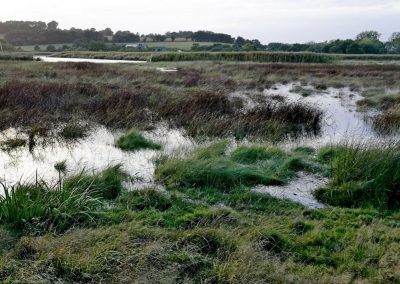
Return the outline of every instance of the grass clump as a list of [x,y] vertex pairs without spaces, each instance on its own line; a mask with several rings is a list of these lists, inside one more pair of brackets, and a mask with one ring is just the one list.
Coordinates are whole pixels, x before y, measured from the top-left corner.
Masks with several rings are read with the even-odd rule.
[[368,148],[363,145],[353,145],[349,144],[336,147],[322,149],[318,155],[323,160],[329,160],[331,164],[331,182],[328,188],[320,189],[315,192],[315,196],[320,200],[330,205],[349,207],[373,207],[385,209],[392,208],[399,208],[400,204],[400,153],[397,147],[375,148]]
[[125,151],[136,151],[142,149],[147,149],[160,150],[162,146],[149,140],[143,137],[143,135],[139,133],[139,132],[135,130],[131,130],[131,131],[124,135],[119,138],[116,144],[117,147]]
[[2,223],[21,231],[28,231],[35,234],[49,231],[63,231],[75,225],[87,224],[94,222],[97,210],[102,206],[101,201],[94,196],[94,190],[73,188],[67,189],[51,189],[42,184],[33,186],[27,185],[20,185],[5,190],[5,196],[0,198],[0,219]]
[[9,188],[4,188],[5,196],[0,198],[0,222],[21,231],[28,231],[34,233],[42,233],[48,231],[53,231],[58,232],[66,230],[73,226],[95,223],[100,210],[104,207],[104,199],[109,199],[116,198],[122,189],[123,175],[119,167],[112,167],[95,176],[86,176],[82,175],[65,180],[63,186],[53,188],[42,182],[34,185],[19,185]]
[[27,143],[26,139],[18,138],[11,138],[13,139],[8,139],[2,142],[1,144],[1,148],[4,150],[8,151],[16,149],[22,147],[24,147]]
[[229,155],[225,155],[226,142],[222,141],[203,149],[196,151],[185,159],[165,159],[160,162],[156,170],[156,178],[170,186],[177,185],[183,187],[210,187],[229,191],[234,188],[242,185],[247,186],[252,186],[260,184],[269,185],[280,185],[284,183],[298,171],[302,170],[309,171],[314,171],[312,164],[300,157],[286,153],[275,147],[266,147],[258,146],[240,147]]
[[229,189],[243,184],[249,186],[259,184],[283,184],[281,180],[253,165],[246,165],[233,161],[220,150],[226,148],[226,142],[221,142],[206,148],[198,151],[194,153],[186,159],[168,159],[160,163],[156,170],[156,178],[170,185],[192,186],[197,187],[208,186],[220,189],[229,190]]
[[394,134],[399,132],[400,130],[400,105],[398,105],[397,108],[394,108],[376,116],[373,121],[373,124],[374,130],[380,134],[386,135],[387,134]]
[[275,157],[280,157],[285,156],[285,153],[280,149],[276,147],[270,147],[268,148],[259,146],[249,147],[242,146],[235,150],[231,155],[232,160],[233,160],[240,163],[251,164],[261,160],[266,160]]
[[147,209],[155,209],[161,211],[165,211],[173,206],[173,198],[155,189],[146,189],[144,190],[132,191],[128,192],[120,197],[118,201],[121,205],[132,210],[141,211]]
[[58,133],[64,138],[68,140],[76,140],[81,139],[86,137],[88,130],[88,126],[77,123],[72,123],[67,125]]
[[110,200],[116,199],[123,190],[123,182],[127,174],[121,169],[121,165],[117,165],[109,167],[100,173],[93,176],[89,176],[84,174],[84,172],[78,175],[71,177],[67,178],[64,182],[64,188],[67,189],[78,188],[83,189],[88,188],[94,191],[94,194],[98,197],[103,199]]

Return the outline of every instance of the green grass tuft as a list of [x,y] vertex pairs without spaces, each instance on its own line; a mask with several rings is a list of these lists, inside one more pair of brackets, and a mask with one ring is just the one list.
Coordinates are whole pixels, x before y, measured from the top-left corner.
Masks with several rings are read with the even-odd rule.
[[276,147],[268,147],[268,148],[260,146],[248,147],[242,146],[235,150],[231,155],[232,160],[240,163],[249,164],[253,164],[256,162],[263,160],[267,160],[276,157],[282,157],[287,155],[280,149]]
[[400,204],[400,153],[397,147],[377,148],[368,148],[363,145],[353,145],[349,144],[343,146],[327,148],[321,150],[318,156],[324,161],[331,161],[331,182],[328,188],[320,189],[315,192],[315,196],[320,200],[328,204],[337,206],[354,207],[373,207],[385,209],[392,208],[399,208]]
[[119,138],[116,144],[117,147],[125,151],[134,151],[142,149],[148,149],[159,150],[161,149],[161,145],[155,143],[143,137],[140,133],[135,130],[131,130],[131,131],[124,135]]
[[283,184],[291,178],[296,172],[301,171],[317,172],[322,170],[311,161],[304,160],[303,157],[288,154],[277,148],[273,147],[263,147],[259,146],[249,147],[242,146],[229,155],[224,154],[227,144],[225,140],[205,148],[196,151],[185,159],[166,159],[160,160],[156,169],[156,176],[157,180],[165,182],[168,186],[193,187],[211,187],[226,191],[230,191],[234,188],[242,185],[247,186],[252,186],[260,184],[269,185],[279,185]]
[[121,168],[121,165],[117,165],[115,166],[109,167],[100,173],[93,176],[89,176],[82,172],[81,174],[71,177],[67,178],[64,182],[64,188],[66,189],[77,188],[84,189],[88,188],[94,191],[96,196],[108,200],[116,199],[123,190],[123,182],[126,176],[126,175]]

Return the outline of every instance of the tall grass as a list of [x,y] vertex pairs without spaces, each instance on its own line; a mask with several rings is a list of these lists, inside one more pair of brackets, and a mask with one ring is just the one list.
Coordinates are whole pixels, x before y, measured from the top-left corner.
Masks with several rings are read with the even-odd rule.
[[62,186],[56,186],[52,187],[43,182],[38,182],[33,185],[28,185],[19,184],[10,188],[4,187],[5,195],[0,198],[0,222],[20,230],[32,233],[42,233],[47,231],[62,232],[74,226],[95,223],[99,213],[105,205],[104,201],[108,199],[113,199],[117,197],[122,190],[122,185],[124,174],[120,171],[119,167],[110,167],[98,175],[88,176],[83,174],[66,179]]
[[398,208],[400,205],[400,152],[398,146],[391,146],[379,148],[372,148],[362,144],[349,143],[335,147],[322,149],[320,155],[324,161],[331,164],[331,182],[328,188],[320,189],[315,192],[315,196],[322,201],[332,205],[350,207]]
[[10,189],[4,188],[5,196],[0,198],[0,221],[19,230],[25,230],[34,233],[41,233],[47,231],[64,231],[75,225],[94,222],[97,210],[103,205],[99,198],[94,197],[95,190],[87,188],[83,190],[78,188],[63,189],[55,188],[48,188],[46,184],[41,183],[34,186],[28,185],[19,185],[15,186]]
[[197,52],[192,52],[190,53],[164,53],[156,54],[151,57],[151,61],[155,62],[164,61],[202,61],[200,60],[223,61],[255,62],[282,63],[330,63],[334,61],[332,56],[314,53],[300,53],[278,52],[227,52],[223,53]]
[[79,58],[107,59],[122,60],[149,60],[153,62],[166,62],[189,61],[225,61],[248,62],[284,63],[331,63],[335,60],[333,56],[323,54],[302,52],[186,52],[182,53],[172,52],[153,53],[143,52],[72,52],[65,52],[54,54],[55,57]]
[[0,54],[0,61],[33,61],[34,59],[32,55],[13,54]]

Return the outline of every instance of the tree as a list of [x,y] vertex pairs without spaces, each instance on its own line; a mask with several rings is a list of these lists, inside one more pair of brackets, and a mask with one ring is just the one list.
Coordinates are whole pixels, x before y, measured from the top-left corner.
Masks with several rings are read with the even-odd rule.
[[48,45],[46,49],[48,52],[55,52],[56,51],[56,47],[53,45]]
[[100,32],[105,36],[113,36],[114,34],[114,32],[110,29],[112,28],[107,28],[104,30]]
[[400,53],[400,32],[394,32],[390,37],[388,42],[387,43],[387,48],[388,52],[393,53]]
[[52,21],[48,23],[47,26],[47,30],[57,30],[58,28],[58,24],[59,26],[58,22],[54,21]]
[[363,40],[364,39],[369,39],[373,41],[379,41],[379,39],[381,36],[381,34],[379,32],[375,31],[364,31],[357,35],[356,40],[359,41]]
[[235,44],[239,46],[243,46],[246,42],[246,41],[242,36],[241,38],[240,36],[236,38],[235,43]]
[[3,51],[15,51],[15,47],[5,40],[4,39],[0,39],[0,43],[2,48],[1,47],[0,52]]
[[39,45],[35,45],[34,50],[35,51],[40,51],[41,49]]
[[243,50],[248,51],[255,51],[256,49],[254,45],[250,43],[247,43],[243,45],[242,48]]
[[114,34],[113,38],[113,42],[121,43],[138,42],[140,41],[140,36],[137,34],[132,33],[129,31],[118,31]]

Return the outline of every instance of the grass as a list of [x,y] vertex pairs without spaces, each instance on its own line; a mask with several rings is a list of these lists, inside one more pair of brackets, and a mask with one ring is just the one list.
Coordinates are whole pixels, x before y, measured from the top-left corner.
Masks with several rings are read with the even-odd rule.
[[[12,195],[22,206],[8,206],[22,211],[9,216],[18,216],[25,212],[34,212],[35,218],[24,216],[23,226],[36,230],[24,230],[15,235],[15,221],[1,218],[0,235],[0,275],[2,282],[52,282],[56,281],[71,282],[154,282],[161,281],[165,283],[188,282],[255,282],[338,283],[351,281],[362,282],[395,282],[400,280],[400,275],[397,269],[400,234],[397,224],[399,219],[398,211],[382,211],[372,208],[352,208],[328,207],[324,209],[312,210],[288,201],[276,199],[268,195],[252,192],[242,185],[224,183],[224,190],[216,190],[214,181],[202,186],[181,184],[169,187],[167,192],[151,188],[140,191],[121,190],[114,196],[102,197],[98,194],[119,186],[123,175],[118,167],[112,167],[97,175],[90,177],[90,184],[82,175],[65,180],[62,192],[69,192],[73,189],[82,197],[82,189],[88,189],[90,198],[97,202],[91,207],[70,197],[66,198],[68,206],[47,202],[47,196],[64,201],[59,195],[61,191],[49,191],[41,187],[29,190],[29,194]],[[201,160],[230,159],[235,165],[261,167],[268,164],[287,165],[286,161],[299,157],[306,163],[315,162],[314,153],[308,148],[302,147],[289,153],[272,146],[242,146],[230,154],[226,154],[226,141],[198,150],[184,160],[195,164]],[[324,149],[317,157],[330,165],[339,154],[337,150],[331,151]],[[49,204],[56,204],[56,209],[43,212],[39,209],[49,208]],[[159,161],[159,167],[172,161]],[[37,226],[49,222],[52,226]],[[2,200],[0,207],[3,211],[5,205]],[[335,152],[330,156],[322,153]],[[182,174],[183,181],[189,177]]]
[[53,188],[42,182],[38,182],[34,185],[26,184],[28,185],[19,184],[10,188],[4,187],[5,196],[0,198],[0,221],[4,224],[22,232],[28,232],[34,234],[39,234],[50,231],[61,232],[76,226],[86,225],[95,223],[100,211],[104,206],[103,200],[114,199],[121,193],[124,175],[118,167],[110,167],[99,174],[94,176],[87,176],[82,174],[78,176],[67,178],[64,182],[62,187],[57,187]]
[[146,149],[159,150],[161,149],[161,145],[153,142],[143,137],[143,135],[139,133],[139,132],[135,130],[132,130],[127,133],[121,136],[116,143],[116,146],[121,149],[125,151],[136,151],[142,149]]
[[68,190],[69,189],[78,188],[82,190],[86,189],[90,189],[95,191],[94,195],[103,199],[110,200],[117,198],[122,191],[123,191],[123,187],[122,183],[126,176],[122,169],[120,165],[116,165],[118,166],[113,166],[106,169],[100,173],[93,176],[88,176],[83,172],[80,174],[69,178],[64,181],[64,188]]
[[225,151],[227,144],[223,141],[218,143],[197,151],[192,154],[187,158],[183,159],[161,159],[158,164],[155,174],[158,180],[164,182],[170,187],[178,186],[185,187],[210,187],[225,191],[229,191],[241,185],[250,186],[254,186],[259,184],[270,185],[280,185],[284,183],[298,171],[303,170],[308,171],[312,171],[316,169],[311,162],[297,156],[288,154],[274,147],[240,147],[229,155],[225,155]]
[[[396,268],[399,263],[397,258],[399,234],[395,216],[383,216],[373,210],[329,208],[318,210],[309,210],[297,205],[266,196],[240,190],[240,194],[219,192],[221,200],[229,208],[216,208],[204,203],[205,198],[197,198],[188,191],[163,193],[151,189],[143,192],[125,192],[116,201],[117,210],[129,211],[133,218],[111,225],[99,226],[95,228],[77,228],[62,234],[47,234],[40,236],[26,236],[18,239],[0,254],[0,274],[3,281],[49,282],[54,281],[75,282],[79,281],[92,282],[155,282],[161,279],[164,283],[189,282],[242,282],[246,280],[254,282],[287,282],[318,283],[346,282],[350,279],[360,282],[380,282],[397,281],[400,276]],[[265,198],[258,202],[262,207],[255,211],[253,206],[258,198]],[[233,195],[238,198],[235,206]]]
[[301,53],[279,52],[185,52],[181,53],[173,52],[161,52],[157,53],[141,52],[101,52],[97,53],[91,52],[61,52],[53,55],[57,57],[76,58],[114,59],[125,60],[148,60],[152,62],[168,62],[191,61],[225,61],[248,62],[265,62],[276,63],[280,62],[287,63],[331,63],[335,60],[333,56],[315,53],[309,53],[305,52]]
[[81,139],[86,137],[89,129],[87,125],[84,125],[80,123],[70,123],[65,126],[62,129],[59,133],[59,135],[65,139],[70,140],[76,140]]
[[[198,150],[183,158],[161,157],[157,164],[157,179],[167,184],[167,192],[151,188],[140,191],[128,191],[123,186],[124,174],[118,166],[93,175],[84,173],[65,179],[54,188],[43,183],[15,186],[0,202],[0,282],[11,283],[59,282],[114,283],[208,283],[396,283],[400,281],[400,242],[398,198],[398,146],[377,148],[352,145],[343,145],[316,150],[306,147],[284,151],[273,146],[249,144],[230,151],[225,141]],[[381,105],[393,105],[376,88],[399,89],[399,66],[389,65],[281,64],[200,62],[156,63],[179,68],[178,72],[164,74],[146,67],[126,65],[113,66],[88,64],[48,64],[41,62],[4,62],[0,82],[0,127],[45,125],[49,121],[66,123],[77,117],[116,128],[145,128],[159,121],[165,121],[174,127],[183,127],[192,135],[221,136],[234,133],[239,137],[251,137],[255,134],[306,127],[314,124],[315,113],[296,107],[287,112],[278,108],[262,108],[253,113],[241,114],[240,102],[230,102],[229,94],[234,91],[263,89],[278,83],[297,81],[322,88],[333,86],[348,86],[355,90],[370,90],[370,99]],[[299,204],[251,191],[249,187],[259,183],[286,183],[299,171],[324,174],[329,169],[332,181],[328,187],[316,193],[329,206],[315,211]]]
[[24,147],[27,143],[26,139],[18,138],[12,138],[5,140],[0,143],[2,149],[8,151],[22,147]]
[[315,192],[315,196],[320,200],[324,202],[335,206],[354,207],[371,207],[383,209],[383,210],[399,208],[400,204],[399,194],[400,182],[400,154],[397,146],[391,146],[383,149],[377,148],[369,148],[361,144],[347,144],[336,147],[322,149],[318,155],[320,160],[331,164],[331,182],[328,188],[320,189]]
[[34,61],[33,56],[29,55],[17,54],[0,54],[0,61]]
[[374,119],[373,124],[374,129],[379,133],[385,135],[395,134],[399,132],[400,130],[400,104],[397,104],[397,105],[382,113],[377,115]]
[[[325,64],[280,64],[199,62],[195,64],[189,62],[173,63],[157,63],[157,65],[179,67],[178,72],[162,73],[147,67],[126,65],[119,66],[81,63],[62,63],[54,64],[39,62],[6,62],[0,84],[0,124],[1,128],[38,125],[47,125],[51,122],[58,123],[68,123],[76,118],[120,129],[144,129],[161,121],[166,122],[173,128],[178,127],[184,128],[189,135],[210,137],[233,136],[240,138],[261,138],[274,141],[284,138],[288,135],[296,135],[306,132],[312,134],[317,133],[324,114],[307,105],[278,103],[274,100],[267,100],[251,111],[246,113],[242,112],[243,101],[233,101],[230,97],[231,92],[269,88],[276,83],[298,81],[315,86],[349,86],[354,90],[383,88],[398,89],[398,66],[386,65],[365,65],[361,66]],[[375,93],[372,98],[380,96]]]

